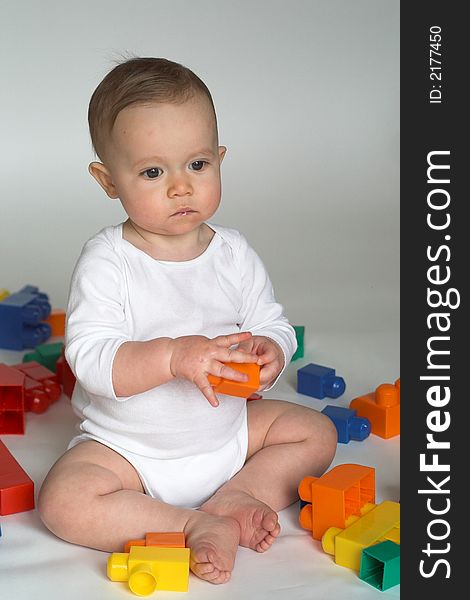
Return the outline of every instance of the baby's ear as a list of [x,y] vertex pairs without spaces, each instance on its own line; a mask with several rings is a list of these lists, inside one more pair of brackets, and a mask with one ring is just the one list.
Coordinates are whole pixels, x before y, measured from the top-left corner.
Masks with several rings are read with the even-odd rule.
[[104,190],[109,197],[113,199],[119,198],[116,190],[111,174],[105,165],[99,162],[93,162],[89,165],[88,169],[90,173],[100,185]]
[[227,151],[227,148],[224,146],[219,146],[218,148],[219,160],[219,164],[221,164]]

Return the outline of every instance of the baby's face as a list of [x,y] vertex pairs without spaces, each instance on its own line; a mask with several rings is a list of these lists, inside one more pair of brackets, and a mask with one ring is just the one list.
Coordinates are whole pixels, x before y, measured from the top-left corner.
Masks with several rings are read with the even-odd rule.
[[181,104],[159,104],[130,106],[119,113],[114,125],[107,153],[106,165],[110,171],[116,193],[130,219],[142,229],[156,234],[173,235],[188,233],[210,218],[218,208],[221,194],[220,165],[226,149],[218,146],[213,114],[208,99],[198,97]]

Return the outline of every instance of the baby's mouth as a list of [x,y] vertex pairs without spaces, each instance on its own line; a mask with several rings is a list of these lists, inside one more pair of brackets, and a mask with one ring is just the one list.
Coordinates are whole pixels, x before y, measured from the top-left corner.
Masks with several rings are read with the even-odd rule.
[[195,211],[189,207],[183,207],[173,214],[170,216],[185,216],[192,213],[197,212]]

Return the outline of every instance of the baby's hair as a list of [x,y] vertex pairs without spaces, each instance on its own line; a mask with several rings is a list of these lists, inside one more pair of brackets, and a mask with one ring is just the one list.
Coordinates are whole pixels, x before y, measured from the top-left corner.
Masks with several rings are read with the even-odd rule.
[[99,158],[103,161],[106,141],[111,132],[119,112],[131,105],[156,103],[168,103],[181,104],[199,94],[202,94],[209,99],[214,115],[215,128],[217,133],[217,124],[214,104],[209,90],[202,80],[188,68],[178,63],[162,58],[153,58],[135,57],[119,64],[108,73],[95,90],[90,101],[88,113],[88,119],[91,138],[94,149]]

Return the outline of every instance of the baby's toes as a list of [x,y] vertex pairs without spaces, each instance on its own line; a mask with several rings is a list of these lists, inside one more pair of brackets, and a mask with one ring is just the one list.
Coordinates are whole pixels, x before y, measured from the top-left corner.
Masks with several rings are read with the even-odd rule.
[[264,514],[261,525],[267,532],[271,533],[277,529],[279,534],[280,527],[278,521],[278,515],[273,511],[269,511]]
[[231,576],[231,572],[229,571],[218,571],[218,576],[210,579],[206,579],[211,583],[216,584],[222,584],[228,582]]

